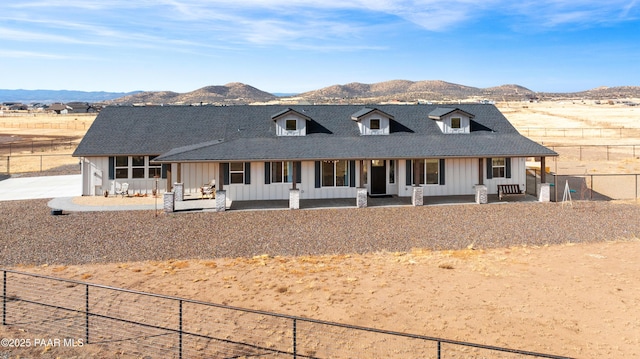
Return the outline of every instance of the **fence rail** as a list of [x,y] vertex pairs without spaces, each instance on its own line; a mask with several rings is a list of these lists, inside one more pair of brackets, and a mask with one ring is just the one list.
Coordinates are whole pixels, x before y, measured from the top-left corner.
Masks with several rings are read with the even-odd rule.
[[553,146],[546,146],[560,154],[560,161],[578,160],[579,161],[589,160],[596,161],[600,160],[604,161],[617,160],[632,158],[637,158],[640,154],[640,145],[551,145]]
[[[640,174],[561,174],[547,173],[547,182],[551,184],[551,201],[561,201],[565,190],[567,186],[572,199],[581,200],[640,200]],[[534,195],[538,195],[537,190],[540,180],[540,169],[527,169],[527,193]]]
[[92,345],[104,348],[117,348],[120,353],[135,356],[148,355],[169,358],[231,357],[297,358],[335,358],[374,357],[397,358],[451,357],[485,357],[500,358],[531,357],[563,359],[567,357],[397,332],[278,314],[137,291],[4,269],[2,281],[2,324],[41,333],[61,336],[60,343],[80,343],[81,347]]
[[589,200],[628,200],[633,199],[638,200],[640,195],[640,174],[583,174],[581,175],[552,175],[552,186],[551,200],[558,201],[562,199],[566,186],[570,192],[572,199]]
[[555,128],[533,127],[517,127],[519,132],[528,137],[566,137],[589,138],[636,138],[640,137],[640,128],[616,127],[570,128]]
[[29,151],[32,153],[39,152],[54,151],[61,148],[66,149],[75,148],[77,140],[71,139],[67,139],[63,140],[58,139],[54,140],[37,140],[15,141],[3,143],[0,143],[0,154],[12,156],[16,151]]
[[63,172],[75,172],[80,173],[79,160],[73,157],[71,153],[67,154],[53,154],[31,155],[0,156],[0,174],[4,174],[8,175],[12,174],[46,172],[50,173]]

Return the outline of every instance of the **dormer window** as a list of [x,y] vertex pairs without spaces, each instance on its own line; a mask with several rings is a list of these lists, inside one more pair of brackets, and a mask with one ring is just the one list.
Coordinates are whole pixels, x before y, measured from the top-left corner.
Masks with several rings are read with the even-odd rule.
[[274,122],[275,120],[276,130],[276,136],[306,136],[307,122],[312,120],[311,118],[302,113],[289,108],[276,114],[271,117]]
[[363,109],[355,113],[351,116],[352,120],[357,122],[361,135],[388,135],[390,132],[390,123],[393,118],[393,116],[374,108],[363,108]]
[[437,108],[429,113],[429,118],[436,121],[437,124],[441,131],[446,134],[465,134],[471,132],[471,124],[472,120],[475,116],[462,110],[455,108]]

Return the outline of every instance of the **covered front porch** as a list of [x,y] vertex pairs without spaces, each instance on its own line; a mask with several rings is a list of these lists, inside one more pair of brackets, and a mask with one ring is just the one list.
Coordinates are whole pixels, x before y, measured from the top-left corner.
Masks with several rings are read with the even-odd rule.
[[[287,200],[251,200],[249,201],[226,201],[225,210],[236,211],[265,210],[286,210],[290,209],[290,202]],[[299,202],[299,209],[352,208],[357,208],[358,206],[355,198],[337,198],[333,199],[301,199]],[[186,196],[181,203],[175,207],[175,212],[194,211],[216,211],[216,203],[215,199],[202,199],[198,196],[194,195]],[[423,206],[459,205],[472,204],[477,204],[475,195],[453,195],[451,196],[439,196],[423,197]],[[411,197],[399,197],[394,195],[381,197],[377,196],[367,198],[367,207],[394,207],[413,206]],[[519,202],[538,202],[538,197],[528,194],[520,196],[506,197],[500,200],[497,194],[491,194],[487,196],[487,204],[501,204]]]

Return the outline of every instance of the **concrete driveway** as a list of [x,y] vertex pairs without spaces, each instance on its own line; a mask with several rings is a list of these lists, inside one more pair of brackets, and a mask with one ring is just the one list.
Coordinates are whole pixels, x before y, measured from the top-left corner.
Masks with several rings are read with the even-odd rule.
[[10,178],[0,181],[0,201],[34,199],[47,198],[70,197],[82,196],[82,183],[81,174],[76,175],[43,176],[39,177],[24,177]]

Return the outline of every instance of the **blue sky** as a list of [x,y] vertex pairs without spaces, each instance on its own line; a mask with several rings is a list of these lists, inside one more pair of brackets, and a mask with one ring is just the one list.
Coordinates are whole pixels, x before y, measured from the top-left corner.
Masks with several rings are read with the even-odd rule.
[[536,91],[553,92],[581,91],[601,86],[640,86],[640,0],[520,0],[321,0],[19,0],[0,3],[0,89],[41,89],[127,92],[136,90],[188,92],[205,86],[242,82],[269,92],[302,92],[350,82],[374,83],[389,80],[440,80],[478,87],[518,84]]

